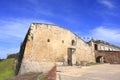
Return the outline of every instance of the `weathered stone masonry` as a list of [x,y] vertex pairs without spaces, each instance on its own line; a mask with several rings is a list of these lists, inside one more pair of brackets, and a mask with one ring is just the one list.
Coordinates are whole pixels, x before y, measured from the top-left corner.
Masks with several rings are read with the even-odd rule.
[[[102,62],[109,63],[113,64],[114,63],[115,64],[117,64],[115,63],[120,64],[120,51],[95,51],[96,62]],[[101,58],[102,61],[100,61]],[[102,60],[102,58],[103,58],[103,59]]]
[[23,42],[20,49],[19,57],[16,70],[16,73],[23,74],[27,72],[47,72],[56,64],[60,63],[64,65],[73,65],[77,63],[75,62],[79,63],[82,61],[95,62],[95,56],[94,51],[91,46],[94,44],[90,43],[90,45],[86,43],[81,39],[70,31],[68,30],[55,25],[47,24],[32,23],[30,27],[24,41]]
[[116,46],[104,41],[100,40],[95,40],[97,41],[94,40],[92,41],[94,45],[95,54],[96,62],[101,62],[114,63],[119,63],[120,65],[120,47]]

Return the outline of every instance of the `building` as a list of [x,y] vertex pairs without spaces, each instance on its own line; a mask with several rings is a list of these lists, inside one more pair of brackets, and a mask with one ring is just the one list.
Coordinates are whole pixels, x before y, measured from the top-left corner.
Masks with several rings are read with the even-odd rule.
[[95,55],[94,51],[91,46],[92,46],[92,43],[88,44],[85,42],[79,37],[70,31],[61,27],[55,25],[47,24],[38,23],[34,23],[32,24],[31,24],[27,34],[20,48],[19,56],[16,68],[16,74],[23,74],[27,72],[47,72],[55,65],[61,65],[59,64],[66,65],[75,65],[76,63],[80,63],[81,61],[94,62],[95,62]]
[[102,63],[104,62],[109,63],[113,63],[111,64],[115,63],[119,63],[120,65],[120,47],[116,46],[104,41],[100,40],[92,40],[92,41],[94,45],[94,50],[95,54],[96,62],[102,62]]
[[34,24],[31,24],[29,29],[23,42],[20,47],[19,55],[18,56],[18,60],[16,64],[16,74],[23,74],[29,72],[42,72],[46,73],[50,70],[51,70],[53,66],[58,65],[66,65],[70,66],[78,64],[85,62],[89,63],[94,62],[101,62],[116,63],[120,63],[120,48],[107,42],[100,40],[93,40],[93,39],[89,42],[87,43],[84,41],[79,37],[70,31],[59,26],[50,24],[36,23],[32,23]]
[[100,40],[94,40],[96,41],[92,41],[94,42],[95,50],[100,51],[120,51],[120,47],[116,46],[104,41]]
[[18,57],[18,53],[12,53],[7,55],[7,59],[12,58],[13,58],[17,59]]

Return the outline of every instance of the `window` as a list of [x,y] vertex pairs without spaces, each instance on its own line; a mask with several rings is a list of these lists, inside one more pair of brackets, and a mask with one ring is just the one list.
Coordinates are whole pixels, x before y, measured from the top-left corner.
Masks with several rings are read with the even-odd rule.
[[50,39],[48,39],[47,42],[50,42]]
[[94,46],[96,51],[97,49],[98,51],[98,45],[96,44]]
[[72,46],[75,46],[76,45],[76,41],[74,40],[71,41]]
[[64,40],[62,40],[62,43],[64,43]]

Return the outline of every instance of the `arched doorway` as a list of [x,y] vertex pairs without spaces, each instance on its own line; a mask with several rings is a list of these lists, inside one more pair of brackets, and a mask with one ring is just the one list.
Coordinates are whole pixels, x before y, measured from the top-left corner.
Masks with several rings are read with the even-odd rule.
[[101,63],[105,62],[104,61],[104,60],[103,56],[99,56],[96,58],[96,62]]

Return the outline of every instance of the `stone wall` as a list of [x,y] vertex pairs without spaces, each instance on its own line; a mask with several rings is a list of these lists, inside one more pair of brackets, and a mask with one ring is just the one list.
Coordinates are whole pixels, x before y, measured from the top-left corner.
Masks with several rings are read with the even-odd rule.
[[120,51],[95,51],[95,52],[96,61],[98,57],[100,60],[100,57],[103,57],[103,62],[112,63],[110,64],[116,63],[120,64]]
[[57,62],[63,62],[63,64],[67,64],[68,62],[68,49],[73,48],[71,49],[75,49],[74,55],[73,53],[72,56],[72,63],[73,65],[77,63],[75,62],[86,61],[91,62],[95,62],[95,56],[94,52],[90,46],[77,36],[70,31],[68,30],[55,25],[45,24],[40,24],[34,23],[36,24],[31,24],[30,29],[29,29],[24,41],[22,45],[21,46],[19,57],[18,61],[17,70],[19,73],[19,74],[23,74],[27,72],[48,72],[56,63]]
[[13,53],[15,54],[9,54],[7,55],[7,59],[12,58],[13,58],[17,59],[18,57],[18,53]]

